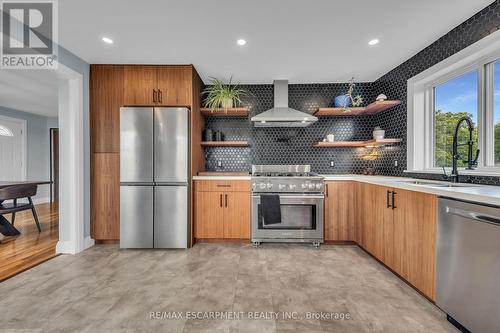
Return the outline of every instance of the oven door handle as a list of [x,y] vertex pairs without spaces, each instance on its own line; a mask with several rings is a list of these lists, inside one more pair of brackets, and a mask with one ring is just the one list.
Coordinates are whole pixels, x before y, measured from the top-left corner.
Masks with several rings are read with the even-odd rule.
[[[316,195],[318,196],[309,196],[299,195],[295,196],[285,195],[279,195],[280,197],[280,199],[324,199],[324,196]],[[252,198],[256,199],[260,199],[261,196],[259,195],[253,195]]]

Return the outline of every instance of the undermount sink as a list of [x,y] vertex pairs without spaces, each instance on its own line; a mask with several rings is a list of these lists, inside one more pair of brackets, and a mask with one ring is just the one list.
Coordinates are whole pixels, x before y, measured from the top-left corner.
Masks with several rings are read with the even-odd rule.
[[412,185],[426,186],[433,187],[453,188],[462,187],[470,187],[475,185],[456,183],[447,183],[430,181],[412,180],[409,181],[398,181],[398,183]]

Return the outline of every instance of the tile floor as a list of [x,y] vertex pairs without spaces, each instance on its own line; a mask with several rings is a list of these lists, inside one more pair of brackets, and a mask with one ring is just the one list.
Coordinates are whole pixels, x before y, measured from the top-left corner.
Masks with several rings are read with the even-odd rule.
[[[96,246],[76,256],[60,256],[16,276],[0,284],[0,330],[26,329],[30,332],[399,332],[457,332],[446,320],[442,312],[356,246],[326,246],[316,249],[307,245],[265,244],[257,249],[249,245],[229,244],[200,244],[189,250],[120,250],[114,245]],[[307,318],[308,314],[350,316],[350,319]],[[239,316],[239,319],[205,319],[193,317],[209,316],[214,315]],[[249,319],[250,311],[254,317],[272,316],[271,318]],[[167,315],[174,317],[173,311],[181,318],[167,319]],[[156,319],[150,319],[153,312],[158,313]]]

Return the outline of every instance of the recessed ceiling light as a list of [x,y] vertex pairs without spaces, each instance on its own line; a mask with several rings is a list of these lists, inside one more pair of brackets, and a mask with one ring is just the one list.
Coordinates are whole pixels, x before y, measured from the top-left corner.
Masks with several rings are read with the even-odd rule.
[[379,43],[379,39],[373,39],[371,40],[367,43],[371,46],[373,46]]
[[245,39],[238,39],[237,42],[238,45],[243,46],[247,44],[245,43],[247,43]]
[[104,37],[103,36],[102,41],[107,44],[112,44],[114,43],[112,39],[108,37]]

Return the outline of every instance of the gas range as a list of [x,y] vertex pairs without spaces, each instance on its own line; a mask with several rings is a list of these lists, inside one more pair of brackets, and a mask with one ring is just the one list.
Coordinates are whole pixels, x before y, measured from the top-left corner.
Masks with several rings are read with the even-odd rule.
[[252,165],[252,243],[257,246],[262,242],[309,242],[318,247],[323,241],[324,178],[311,172],[309,165]]
[[310,171],[310,165],[252,165],[252,193],[323,193],[324,185],[324,178]]

